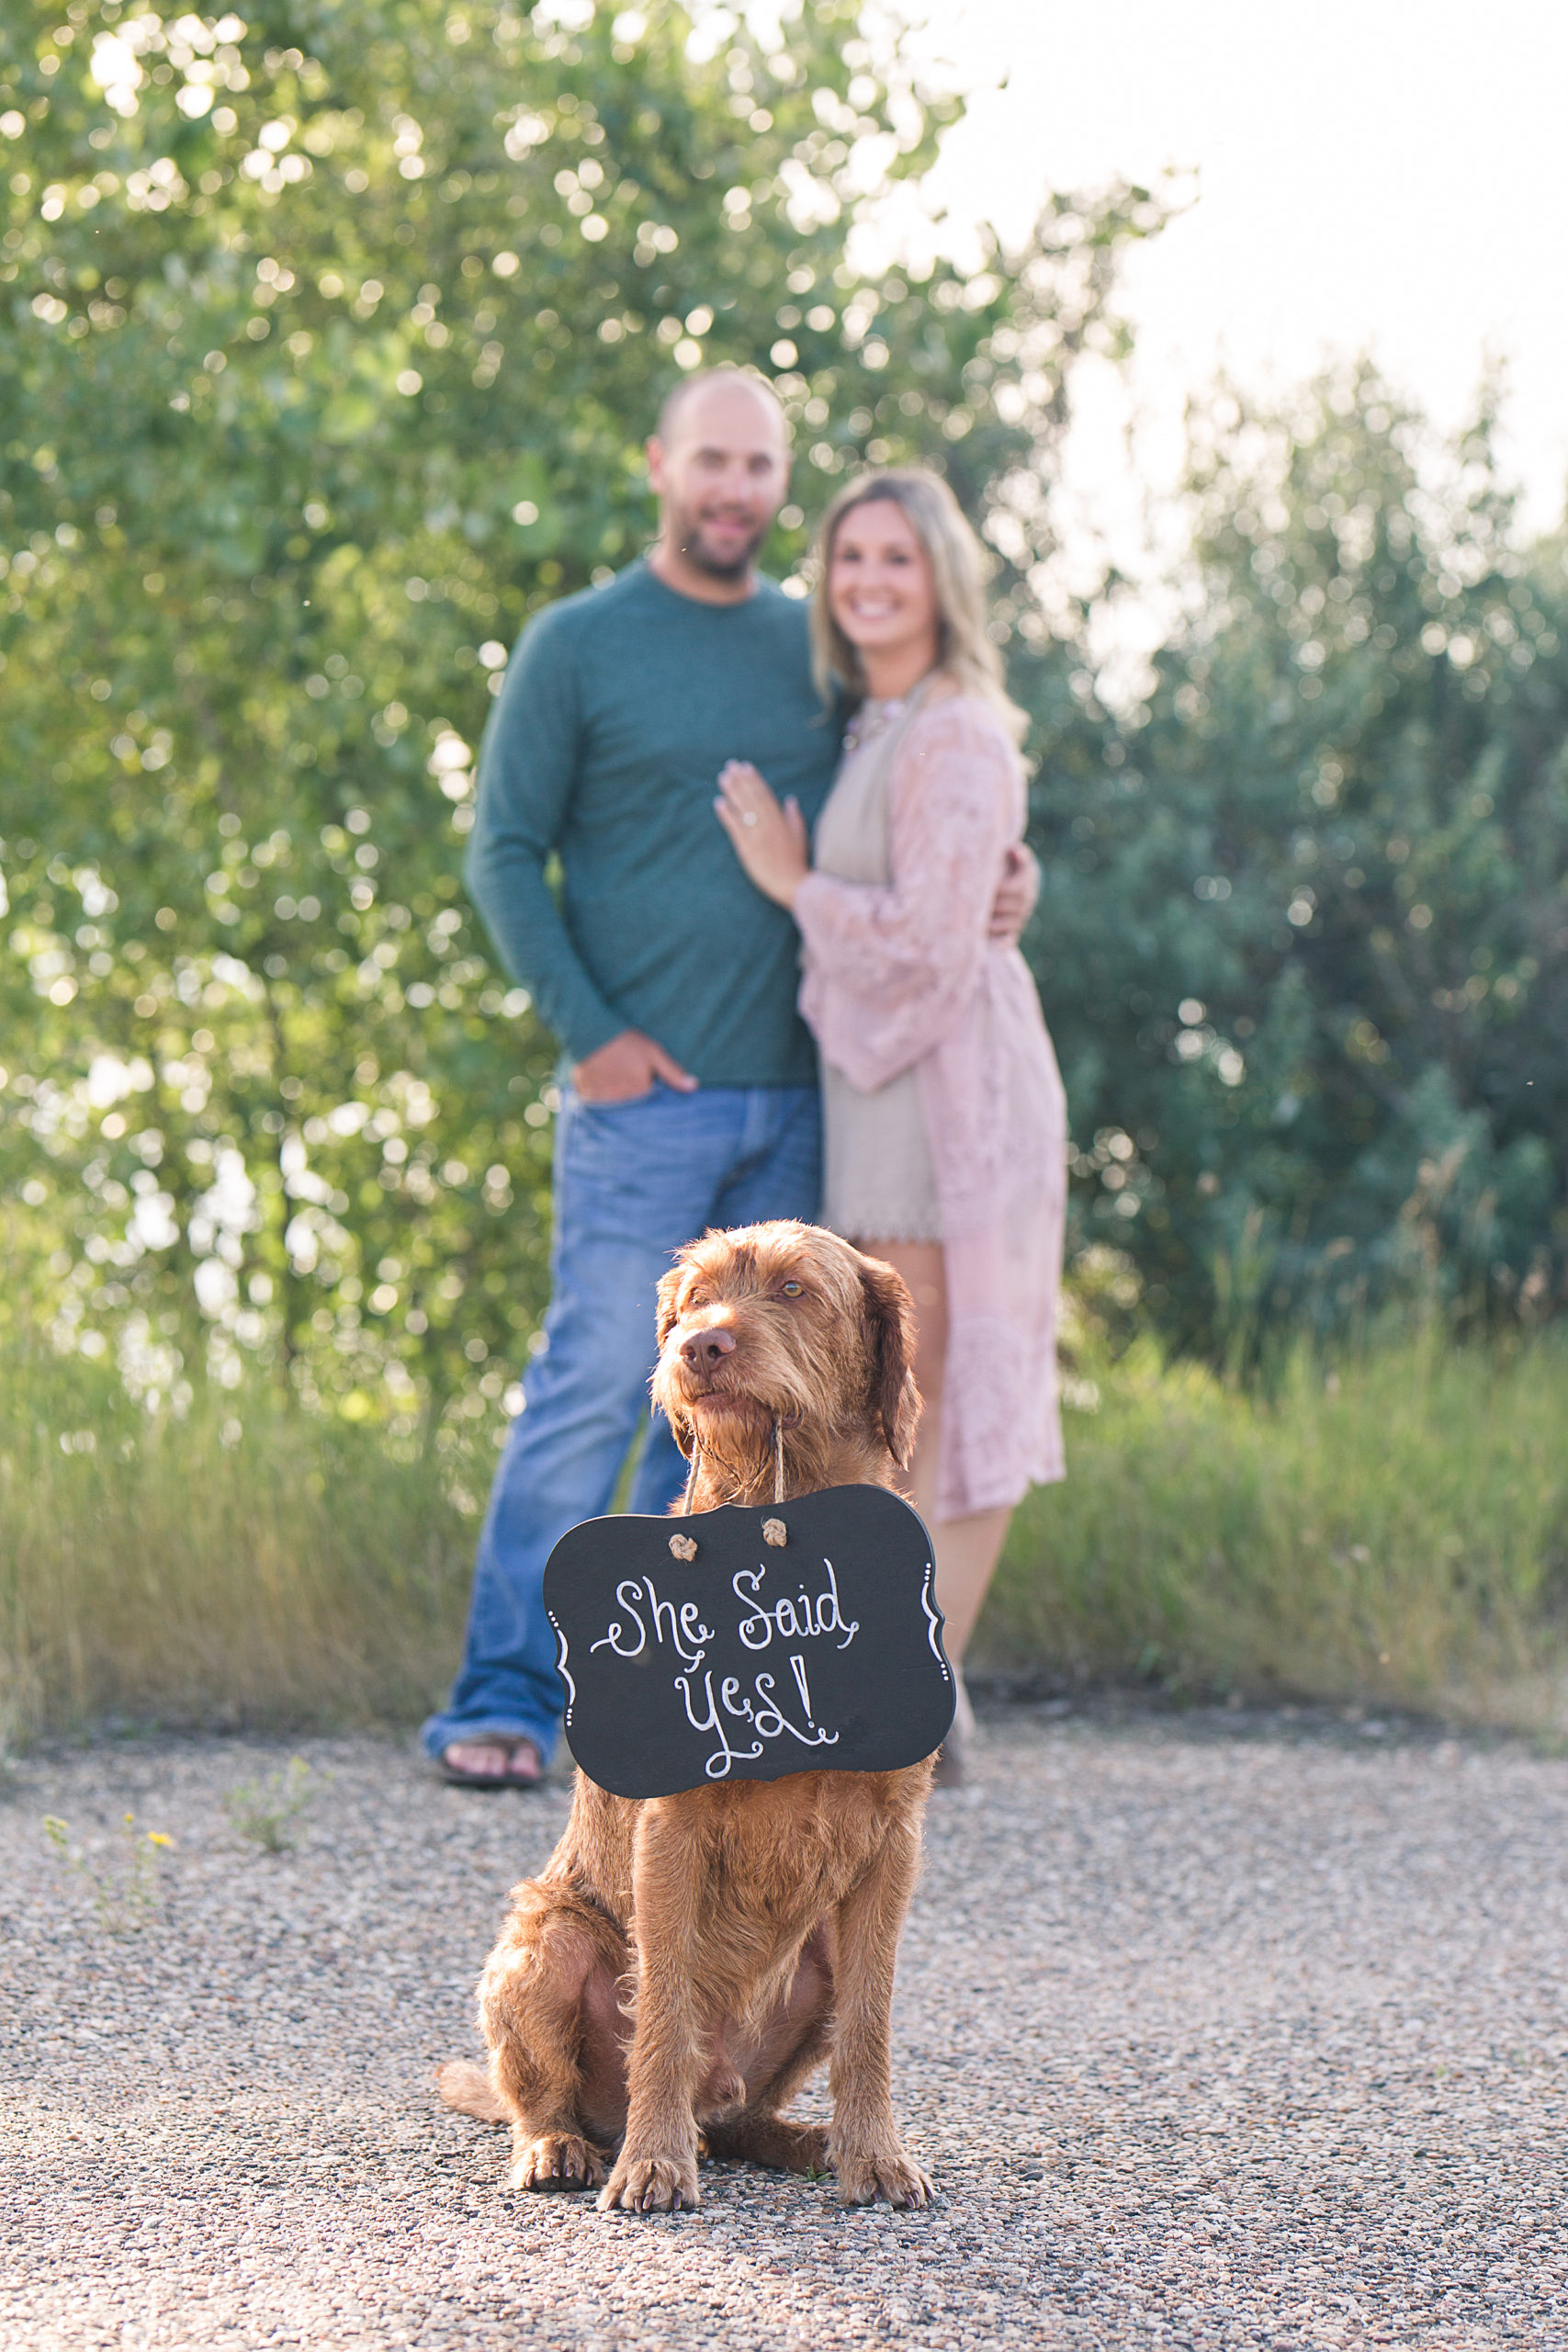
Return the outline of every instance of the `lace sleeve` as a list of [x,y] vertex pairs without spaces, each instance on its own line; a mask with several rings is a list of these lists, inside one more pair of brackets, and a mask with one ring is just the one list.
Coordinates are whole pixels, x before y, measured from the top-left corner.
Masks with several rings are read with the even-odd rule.
[[807,947],[807,976],[801,1004],[829,1058],[860,1087],[884,1085],[938,1042],[974,992],[987,947],[987,923],[1007,844],[1018,837],[1021,817],[1021,785],[1015,753],[998,720],[985,706],[956,698],[935,706],[911,730],[892,777],[889,797],[891,882],[885,886],[849,883],[814,873],[800,887],[793,909]]

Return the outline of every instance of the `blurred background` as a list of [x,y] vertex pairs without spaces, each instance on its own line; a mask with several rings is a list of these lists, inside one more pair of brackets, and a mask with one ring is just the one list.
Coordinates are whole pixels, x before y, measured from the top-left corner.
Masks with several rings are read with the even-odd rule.
[[986,1630],[997,1667],[1055,1685],[1084,1677],[1562,1720],[1568,1378],[1556,1323],[1568,1284],[1568,582],[1562,526],[1564,279],[1551,159],[1568,34],[1529,6],[1479,58],[1455,10],[1327,5],[1307,25],[1221,1],[1105,16],[951,0],[920,24],[843,0],[736,12],[562,0],[286,0],[221,15],[17,0],[0,24],[0,1702],[10,1735],[75,1721],[403,1718],[446,1680],[481,1501],[545,1301],[554,1050],[479,932],[459,881],[479,732],[527,614],[625,564],[651,529],[640,443],[668,383],[707,360],[761,367],[792,415],[799,463],[768,564],[803,594],[811,521],[847,469],[903,459],[942,466],[995,556],[995,627],[1026,710],[1043,898],[1027,944],[1067,1080],[1074,1127],[1069,1483],[1023,1513]]

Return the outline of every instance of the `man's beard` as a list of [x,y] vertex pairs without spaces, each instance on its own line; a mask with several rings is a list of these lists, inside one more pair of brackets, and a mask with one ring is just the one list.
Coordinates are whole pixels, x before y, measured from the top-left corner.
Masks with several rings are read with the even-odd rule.
[[744,577],[766,537],[771,524],[765,522],[750,535],[737,556],[718,556],[705,543],[701,519],[691,512],[678,510],[671,516],[671,537],[682,556],[695,568],[720,581],[732,581]]

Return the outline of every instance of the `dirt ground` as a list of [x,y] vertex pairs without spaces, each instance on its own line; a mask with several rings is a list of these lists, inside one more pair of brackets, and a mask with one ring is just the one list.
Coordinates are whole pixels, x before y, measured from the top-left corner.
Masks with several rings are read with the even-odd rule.
[[[471,1988],[511,1882],[542,1862],[566,1814],[564,1783],[526,1798],[446,1791],[402,1744],[367,1737],[306,1744],[310,1795],[296,1851],[269,1856],[231,1826],[223,1796],[284,1764],[289,1750],[235,1739],[122,1739],[24,1758],[0,1793],[0,2342],[10,2352],[292,2346],[650,2352],[656,2347],[1277,2346],[1568,2347],[1563,2118],[1568,2083],[1568,1762],[1369,1722],[1080,1713],[1002,1709],[986,1720],[977,1786],[932,1800],[925,1874],[901,1954],[895,2097],[940,2199],[921,2216],[840,2211],[831,2186],[710,2166],[698,2215],[601,2218],[588,2199],[510,2194],[502,2134],[443,2113],[430,2089],[434,2063],[472,2046]],[[162,1836],[155,1906],[105,1926],[93,1894],[124,1876],[127,1814]],[[85,1870],[48,1841],[43,1816],[63,1817]]]

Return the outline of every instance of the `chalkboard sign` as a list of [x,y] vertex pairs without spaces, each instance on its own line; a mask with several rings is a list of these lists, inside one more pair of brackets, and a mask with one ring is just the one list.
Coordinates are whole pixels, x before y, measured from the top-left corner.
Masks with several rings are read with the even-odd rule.
[[769,1781],[805,1770],[886,1771],[913,1764],[936,1750],[953,1722],[955,1684],[942,1646],[931,1539],[917,1512],[886,1489],[859,1485],[837,1487],[773,1507],[731,1506],[686,1518],[607,1517],[579,1523],[556,1544],[545,1571],[544,1600],[557,1635],[568,1745],[585,1775],[608,1791],[631,1799],[740,1781]]

